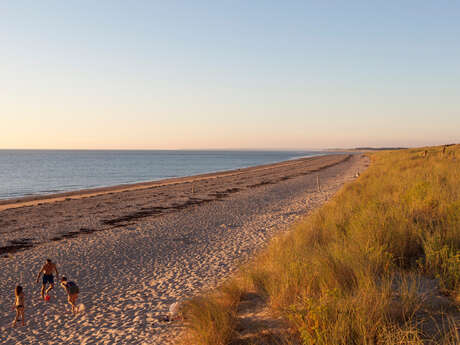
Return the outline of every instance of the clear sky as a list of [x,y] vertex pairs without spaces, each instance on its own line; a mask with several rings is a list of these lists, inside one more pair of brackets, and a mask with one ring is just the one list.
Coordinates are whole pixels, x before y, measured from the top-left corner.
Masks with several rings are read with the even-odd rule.
[[0,1],[0,148],[170,149],[223,148],[313,148],[367,146],[418,146],[460,141],[460,1],[454,1],[198,1],[26,1]]

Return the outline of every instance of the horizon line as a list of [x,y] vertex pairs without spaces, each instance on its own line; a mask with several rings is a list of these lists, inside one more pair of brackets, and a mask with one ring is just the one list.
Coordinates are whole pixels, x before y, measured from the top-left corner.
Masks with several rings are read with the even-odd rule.
[[362,145],[346,147],[337,147],[315,148],[275,148],[277,147],[269,148],[0,148],[0,151],[317,151],[340,150],[371,149],[392,149],[411,148],[431,146],[442,146],[443,144],[439,145],[409,146],[390,146],[386,145],[378,146],[371,145],[373,146]]

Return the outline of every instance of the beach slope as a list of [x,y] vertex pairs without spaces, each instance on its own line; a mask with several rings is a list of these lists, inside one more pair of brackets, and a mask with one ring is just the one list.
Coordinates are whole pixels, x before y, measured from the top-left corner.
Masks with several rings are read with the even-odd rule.
[[[356,172],[364,170],[368,163],[364,155],[331,155],[294,160],[270,165],[158,182],[42,198],[4,202],[0,214],[0,241],[2,269],[0,273],[0,328],[4,344],[59,344],[169,344],[181,330],[180,324],[162,321],[171,303],[214,287],[268,242],[273,236],[281,233],[300,217],[324,203],[346,182],[354,179]],[[42,302],[39,295],[40,285],[35,283],[36,274],[47,257],[56,261],[60,273],[80,285],[81,314],[71,316],[62,288],[55,289],[49,302]],[[26,326],[13,329],[11,325],[14,315],[11,309],[14,298],[13,291],[16,284],[24,286],[26,298]]]

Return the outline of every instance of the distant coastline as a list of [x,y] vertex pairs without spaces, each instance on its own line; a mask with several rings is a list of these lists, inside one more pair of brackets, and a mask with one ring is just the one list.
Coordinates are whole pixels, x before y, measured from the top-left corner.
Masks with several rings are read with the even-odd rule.
[[358,147],[353,150],[372,151],[376,151],[393,150],[403,150],[408,148],[406,147],[380,147],[382,148],[376,147]]

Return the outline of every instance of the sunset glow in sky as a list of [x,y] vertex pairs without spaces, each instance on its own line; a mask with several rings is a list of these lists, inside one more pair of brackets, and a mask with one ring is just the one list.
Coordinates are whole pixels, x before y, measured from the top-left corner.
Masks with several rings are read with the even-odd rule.
[[219,149],[223,148],[288,149],[369,146],[416,146],[460,142],[460,3],[448,1],[162,1],[5,1],[0,4],[0,130],[0,149],[18,148],[99,149]]

